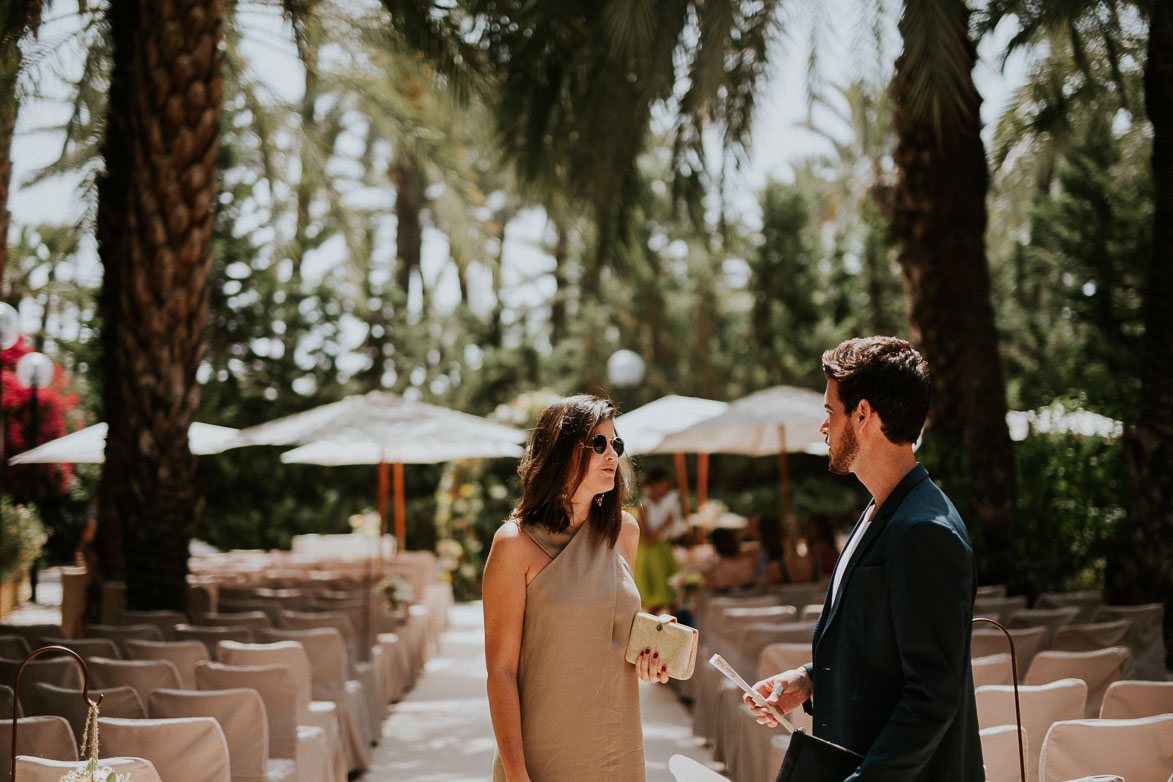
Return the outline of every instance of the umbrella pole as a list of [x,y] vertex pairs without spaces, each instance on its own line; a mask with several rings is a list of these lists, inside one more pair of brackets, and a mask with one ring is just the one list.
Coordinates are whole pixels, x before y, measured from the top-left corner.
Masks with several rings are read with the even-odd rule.
[[697,456],[697,467],[698,471],[697,486],[697,501],[698,507],[706,502],[707,498],[707,489],[709,473],[709,453],[699,453]]
[[[677,477],[679,494],[683,516],[687,521],[691,514],[687,468],[685,458],[684,452],[677,452],[673,454]],[[703,531],[697,533],[703,535]]]
[[386,532],[387,526],[387,513],[389,482],[389,475],[390,465],[384,461],[380,461],[377,468],[377,511],[379,518],[379,532],[380,536]]
[[393,466],[395,524],[396,534],[400,551],[405,549],[405,538],[406,534],[405,519],[404,478],[402,462],[395,462]]
[[778,455],[783,518],[783,524],[790,527],[791,505],[786,441],[784,427],[779,426],[779,438],[780,450]]

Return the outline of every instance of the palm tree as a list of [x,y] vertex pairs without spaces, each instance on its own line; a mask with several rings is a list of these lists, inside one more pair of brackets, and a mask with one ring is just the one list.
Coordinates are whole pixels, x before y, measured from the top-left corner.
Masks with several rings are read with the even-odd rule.
[[13,0],[6,4],[0,19],[0,298],[4,291],[3,281],[8,253],[8,233],[10,222],[10,213],[7,207],[12,168],[11,151],[19,105],[17,95],[17,83],[22,70],[23,56],[20,45],[21,40],[36,33],[46,4],[45,0]]
[[[1019,47],[1045,34],[1065,33],[1078,56],[1087,34],[1099,37],[1118,75],[1124,13],[1135,11],[1148,24],[1147,47],[1143,81],[1144,107],[1152,127],[1152,163],[1154,199],[1152,251],[1144,291],[1142,339],[1138,372],[1141,382],[1140,404],[1125,434],[1125,456],[1130,486],[1127,519],[1109,552],[1105,574],[1107,598],[1122,603],[1164,601],[1166,648],[1173,651],[1173,580],[1167,564],[1173,557],[1168,541],[1173,537],[1173,486],[1167,478],[1173,473],[1173,414],[1166,401],[1173,397],[1173,356],[1168,348],[1168,337],[1173,331],[1173,313],[1166,303],[1173,297],[1173,10],[1167,0],[1138,0],[1134,2],[1079,0],[1067,3],[1038,5],[1017,0],[1002,0],[991,5],[987,25],[992,27],[1011,14],[1021,26],[1010,47]],[[1128,89],[1119,74],[1113,81],[1128,106]],[[1091,73],[1085,56],[1078,61],[1090,79]]]
[[[726,147],[736,149],[748,138],[754,106],[754,92],[767,64],[767,50],[775,31],[778,0],[755,3],[724,0],[665,3],[597,2],[574,0],[552,4],[491,0],[466,0],[462,7],[469,13],[491,75],[501,144],[507,159],[516,165],[521,183],[540,194],[563,194],[578,211],[585,206],[594,217],[596,266],[584,270],[584,289],[598,280],[599,265],[617,259],[616,248],[632,239],[634,226],[627,219],[642,190],[637,160],[647,145],[654,106],[667,106],[674,116],[673,160],[677,192],[699,203],[706,166],[703,138],[706,128],[715,127]],[[679,96],[672,91],[685,76],[689,87]]]
[[961,455],[967,463],[960,472],[969,476],[972,506],[980,524],[982,549],[987,554],[982,578],[1002,581],[1013,573],[1016,499],[1014,461],[1005,418],[1006,403],[984,242],[988,178],[983,144],[980,136],[979,95],[971,78],[976,52],[968,27],[970,13],[963,0],[907,0],[899,23],[904,49],[897,61],[892,87],[895,128],[898,138],[894,154],[898,175],[891,197],[890,214],[897,237],[911,338],[932,366],[935,390],[931,418],[932,435],[946,451]]
[[198,402],[196,371],[203,347],[213,207],[217,192],[216,159],[221,101],[220,49],[223,9],[220,0],[186,0],[170,3],[111,0],[108,13],[113,58],[104,156],[107,167],[98,185],[97,239],[104,272],[101,296],[104,407],[108,430],[99,515],[104,538],[121,539],[122,547],[108,542],[101,552],[105,576],[126,576],[128,604],[137,608],[172,608],[186,606],[187,547],[196,521],[195,464],[186,436]]

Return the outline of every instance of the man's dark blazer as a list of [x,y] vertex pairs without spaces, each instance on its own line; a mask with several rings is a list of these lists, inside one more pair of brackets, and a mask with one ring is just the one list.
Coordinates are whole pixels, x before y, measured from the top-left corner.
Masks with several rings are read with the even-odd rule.
[[898,780],[902,782],[981,782],[984,778],[970,656],[971,623],[976,585],[976,567],[967,532],[955,508],[918,463],[885,500],[847,565],[834,604],[830,590],[816,626],[810,672],[812,680],[814,734],[865,755],[865,762],[849,780]]

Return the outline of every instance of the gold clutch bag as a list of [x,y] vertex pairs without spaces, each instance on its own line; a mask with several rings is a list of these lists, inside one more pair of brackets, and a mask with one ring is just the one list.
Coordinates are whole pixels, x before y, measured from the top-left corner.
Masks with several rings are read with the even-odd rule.
[[698,630],[675,622],[667,621],[668,615],[660,617],[639,611],[634,617],[625,656],[626,662],[635,663],[642,652],[646,649],[658,654],[659,664],[667,667],[668,676],[675,679],[688,679],[693,675],[698,642]]

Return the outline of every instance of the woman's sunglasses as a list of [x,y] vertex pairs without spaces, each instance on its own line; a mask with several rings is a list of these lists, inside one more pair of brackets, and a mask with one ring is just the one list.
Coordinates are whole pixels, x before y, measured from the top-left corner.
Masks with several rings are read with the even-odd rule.
[[[601,434],[595,434],[585,446],[591,448],[597,455],[603,455],[607,449],[608,442],[605,436]],[[621,438],[617,437],[610,441],[611,446],[613,447],[617,456],[622,456],[625,448],[624,442]]]

